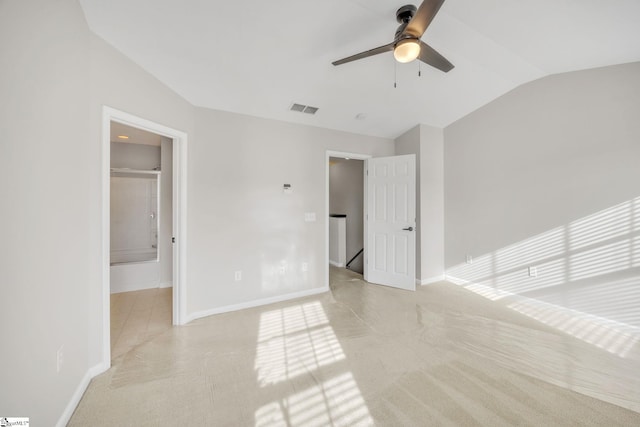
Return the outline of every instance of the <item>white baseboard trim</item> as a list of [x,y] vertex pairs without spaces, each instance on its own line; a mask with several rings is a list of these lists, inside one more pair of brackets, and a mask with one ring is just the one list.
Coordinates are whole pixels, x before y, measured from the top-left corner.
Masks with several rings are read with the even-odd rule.
[[104,372],[108,369],[108,365],[106,368],[103,364],[99,364],[87,370],[87,371],[81,380],[66,407],[56,424],[57,427],[65,427],[70,420],[76,408],[83,396],[91,380],[96,376]]
[[168,288],[173,287],[173,283],[170,281],[168,282],[166,282],[160,283],[160,288]]
[[329,264],[336,267],[340,268],[344,268],[342,267],[346,266],[342,263],[337,262],[335,261],[329,260]]
[[260,299],[238,304],[230,305],[192,313],[186,316],[186,324],[197,319],[213,315],[266,305],[279,302],[287,301],[320,294],[330,291],[328,287],[323,287],[278,296]]
[[124,284],[113,283],[110,289],[110,293],[117,293],[130,292],[151,289],[156,289],[162,286],[157,282],[149,282],[147,283]]
[[442,275],[432,277],[427,279],[421,280],[417,280],[417,284],[420,285],[427,285],[435,283],[446,280],[446,275],[442,274]]

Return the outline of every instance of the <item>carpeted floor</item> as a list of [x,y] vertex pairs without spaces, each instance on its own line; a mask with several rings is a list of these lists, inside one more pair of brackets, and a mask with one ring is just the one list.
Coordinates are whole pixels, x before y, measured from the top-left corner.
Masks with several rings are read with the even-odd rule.
[[114,359],[112,369],[93,380],[70,422],[71,426],[131,425],[256,426],[419,426],[442,425],[471,426],[553,425],[640,426],[640,413],[582,394],[587,393],[636,410],[640,407],[640,357],[636,348],[621,358],[458,286],[445,282],[420,288],[414,293],[365,283],[360,275],[341,269],[331,269],[331,293],[197,320],[185,326],[167,329]]

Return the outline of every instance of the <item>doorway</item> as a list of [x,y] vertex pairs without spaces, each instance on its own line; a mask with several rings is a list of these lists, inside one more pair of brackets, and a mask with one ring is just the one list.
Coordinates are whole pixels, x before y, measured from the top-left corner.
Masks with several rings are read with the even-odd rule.
[[140,293],[158,291],[154,297],[168,318],[163,320],[167,326],[183,324],[185,313],[186,288],[185,284],[186,192],[186,154],[187,134],[108,107],[103,108],[102,153],[103,157],[102,186],[103,216],[102,228],[103,270],[102,280],[103,334],[103,368],[108,369],[111,364],[112,350],[111,346],[112,320],[121,328],[120,321],[125,319],[111,318],[111,295],[127,296],[120,308],[131,309]]
[[364,161],[358,159],[331,157],[329,161],[330,176],[329,191],[329,202],[330,216],[329,220],[330,236],[330,264],[340,268],[347,268],[362,275],[364,270]]
[[[357,162],[362,165],[362,178],[364,181],[364,161],[373,157],[366,154],[335,151],[327,151],[325,160],[326,170],[326,179],[325,218],[327,218],[326,233],[326,271],[325,282],[329,287],[330,281],[330,267],[331,263],[330,248],[330,226],[331,214],[347,214],[344,212],[331,212],[331,172],[332,162]],[[353,253],[347,251],[345,242],[345,251],[344,262],[345,266],[362,248],[363,250],[356,258],[353,262],[354,264],[358,258],[361,259],[360,265],[364,264],[366,254],[366,250],[363,245]],[[366,194],[363,184],[362,193],[362,201],[361,220],[355,223],[362,226],[364,219],[364,209],[366,209]],[[360,235],[363,235],[365,229],[362,229]],[[348,253],[352,255],[347,259]],[[353,234],[358,234],[356,230],[351,230],[356,232]]]
[[110,157],[111,172],[110,185],[110,276],[111,356],[113,360],[125,354],[135,347],[153,338],[171,327],[172,321],[171,309],[173,277],[173,250],[171,240],[173,236],[172,210],[172,152],[173,140],[154,133],[113,121],[110,124]]
[[326,270],[325,283],[330,286],[330,164],[332,157],[336,158],[364,160],[364,186],[363,193],[364,219],[364,238],[363,253],[364,267],[363,276],[365,281],[377,284],[415,291],[415,264],[416,249],[415,245],[416,219],[415,215],[416,199],[416,166],[414,154],[374,158],[369,155],[332,151],[327,151],[325,160],[326,168],[326,197],[325,202],[327,223],[326,230]]

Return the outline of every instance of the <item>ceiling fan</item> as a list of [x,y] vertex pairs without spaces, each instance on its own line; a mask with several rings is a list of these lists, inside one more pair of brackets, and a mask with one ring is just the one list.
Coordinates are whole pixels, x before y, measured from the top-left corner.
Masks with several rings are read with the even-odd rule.
[[444,2],[444,0],[424,0],[417,9],[414,5],[404,5],[396,11],[396,19],[401,24],[396,31],[394,41],[388,44],[341,59],[331,63],[335,66],[387,52],[392,51],[397,62],[406,63],[417,59],[444,72],[449,71],[455,67],[444,57],[420,39]]

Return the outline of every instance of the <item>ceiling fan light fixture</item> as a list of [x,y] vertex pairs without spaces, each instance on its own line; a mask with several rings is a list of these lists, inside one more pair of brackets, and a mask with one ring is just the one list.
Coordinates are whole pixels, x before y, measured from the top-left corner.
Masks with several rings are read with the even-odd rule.
[[420,52],[420,45],[418,40],[414,39],[404,39],[397,43],[394,49],[394,56],[397,61],[401,63],[406,63],[410,62],[414,60],[419,56]]

